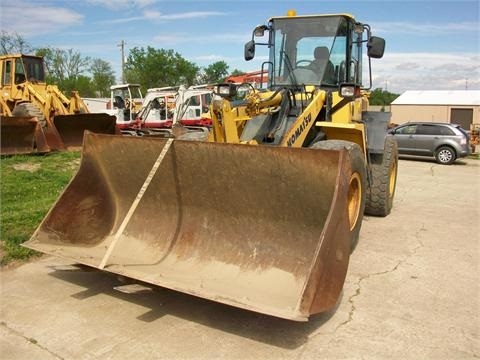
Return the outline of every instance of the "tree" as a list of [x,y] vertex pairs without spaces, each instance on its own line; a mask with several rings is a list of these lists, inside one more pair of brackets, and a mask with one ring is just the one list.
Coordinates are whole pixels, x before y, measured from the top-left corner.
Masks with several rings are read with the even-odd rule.
[[[91,59],[88,57],[83,57],[79,52],[72,49],[67,50],[49,47],[45,48],[41,48],[36,51],[36,54],[43,57],[47,70],[47,82],[55,84],[66,93],[77,89],[77,84],[84,84],[85,80],[83,77],[80,82],[79,77],[89,69]],[[82,92],[80,96],[85,96]]]
[[96,90],[90,77],[82,75],[80,75],[74,78],[69,78],[64,80],[61,87],[59,87],[67,97],[70,97],[71,91],[76,90],[81,97],[97,97]]
[[246,72],[243,71],[238,69],[234,69],[230,74],[230,76],[237,76],[244,75]]
[[22,36],[15,32],[10,34],[2,29],[0,36],[0,54],[4,55],[17,53],[28,54],[34,50],[31,46]]
[[92,80],[93,86],[96,90],[97,96],[104,97],[108,95],[110,91],[110,86],[115,83],[115,74],[109,62],[97,58],[92,60],[90,69],[92,76]]
[[168,86],[175,86],[182,85],[189,86],[194,84],[199,70],[198,66],[186,60],[173,50],[155,49],[149,46],[146,49],[137,47],[130,50],[125,67],[125,73],[126,81],[132,83],[138,83],[142,85],[142,90],[144,91],[149,88]]
[[385,92],[382,88],[378,88],[376,89],[375,89],[370,93],[369,100],[370,105],[374,105],[385,106],[389,105],[400,95],[391,93],[385,90]]
[[228,73],[228,69],[229,67],[226,62],[222,61],[218,61],[210,65],[203,70],[203,76],[201,76],[201,82],[205,84],[222,82],[227,77]]

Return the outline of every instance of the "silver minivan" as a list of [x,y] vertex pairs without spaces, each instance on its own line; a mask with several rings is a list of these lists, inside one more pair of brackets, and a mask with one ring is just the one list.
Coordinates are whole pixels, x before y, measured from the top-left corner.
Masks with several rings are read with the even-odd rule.
[[470,152],[469,141],[469,136],[465,130],[458,125],[446,123],[416,122],[410,122],[398,126],[387,131],[397,140],[399,154],[434,157],[438,163],[447,165],[452,163],[458,158],[468,156]]

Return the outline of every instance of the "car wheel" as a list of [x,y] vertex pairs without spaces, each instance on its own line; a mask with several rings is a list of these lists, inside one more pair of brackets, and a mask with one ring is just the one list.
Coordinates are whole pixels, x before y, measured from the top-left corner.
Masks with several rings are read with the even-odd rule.
[[442,147],[438,148],[435,154],[435,158],[438,163],[445,165],[449,165],[455,161],[456,157],[455,151],[451,148],[447,146],[440,146]]

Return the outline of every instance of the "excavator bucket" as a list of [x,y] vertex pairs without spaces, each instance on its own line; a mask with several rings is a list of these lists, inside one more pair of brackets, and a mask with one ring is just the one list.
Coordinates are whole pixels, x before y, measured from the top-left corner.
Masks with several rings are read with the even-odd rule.
[[350,251],[347,197],[350,165],[346,151],[289,148],[200,142],[157,138],[123,137],[86,133],[81,164],[78,172],[25,246],[32,249],[135,279],[241,308],[292,320],[307,321],[309,315],[331,309],[338,300],[346,275]]
[[116,128],[116,117],[114,116],[103,113],[84,113],[86,114],[64,115],[56,115],[53,122],[55,127],[59,133],[62,140],[66,147],[78,147],[82,146],[84,131],[87,130],[95,133],[108,134],[119,134]]
[[1,144],[1,155],[29,154],[30,153],[42,153],[49,152],[50,148],[47,144],[46,138],[36,117],[10,117],[0,116],[0,122],[1,126],[0,130],[1,138],[0,140]]

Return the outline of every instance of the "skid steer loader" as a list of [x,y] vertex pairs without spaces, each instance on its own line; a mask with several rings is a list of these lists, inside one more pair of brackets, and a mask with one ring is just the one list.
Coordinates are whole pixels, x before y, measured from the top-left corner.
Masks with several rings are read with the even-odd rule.
[[[70,147],[77,147],[82,145],[84,129],[100,133],[115,134],[115,117],[104,114],[90,114],[78,93],[74,91],[69,99],[54,85],[47,85],[45,81],[44,63],[41,57],[20,54],[0,56],[0,88],[1,94],[0,104],[1,126],[2,138],[8,138],[8,146],[2,146],[2,154],[12,154],[17,153],[17,144],[22,148],[21,152],[42,152],[53,150],[64,150]],[[25,118],[36,118],[40,126],[33,126],[29,123],[24,121]],[[46,146],[40,144],[40,139],[46,139]],[[29,151],[25,148],[26,144],[32,144]]]
[[[395,144],[385,137],[388,117],[368,112],[366,94],[361,81],[362,48],[366,45],[369,57],[380,58],[384,53],[384,40],[370,35],[370,26],[356,22],[350,15],[289,16],[271,18],[268,24],[255,28],[254,35],[269,37],[262,43],[270,48],[270,59],[265,65],[268,69],[269,89],[259,90],[250,85],[220,84],[210,108],[213,124],[208,141],[184,141],[190,132],[174,126],[171,138],[117,137],[90,133],[86,135],[81,166],[75,177],[25,246],[43,252],[125,276],[234,306],[291,320],[306,321],[310,315],[332,309],[339,299],[347,271],[350,254],[358,238],[364,212],[383,216],[390,212],[395,188],[397,155]],[[328,47],[330,64],[311,69],[301,65],[302,61],[314,62],[315,47]],[[256,44],[253,36],[245,47],[245,60],[253,59]]]

